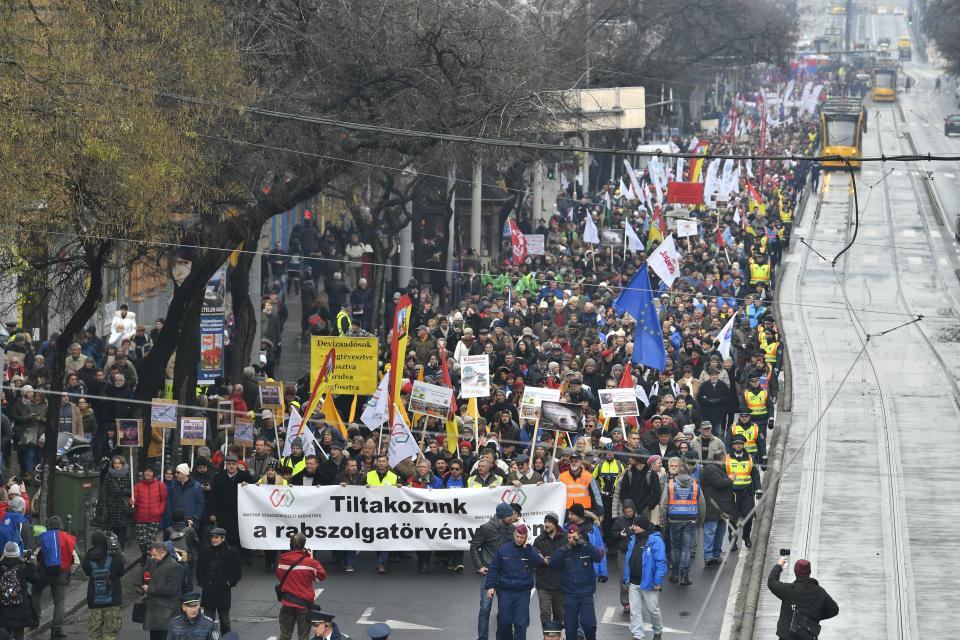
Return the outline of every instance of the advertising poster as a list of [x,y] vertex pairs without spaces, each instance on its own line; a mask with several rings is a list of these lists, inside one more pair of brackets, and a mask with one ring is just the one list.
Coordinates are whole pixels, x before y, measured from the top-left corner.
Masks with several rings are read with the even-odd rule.
[[200,359],[198,365],[198,384],[212,384],[218,376],[222,376],[224,372],[225,287],[226,275],[226,268],[224,264],[214,275],[207,284],[204,300],[201,307],[200,324]]
[[336,365],[334,370],[327,378],[326,382],[333,394],[367,395],[375,393],[378,385],[377,373],[378,361],[378,341],[376,337],[346,337],[312,336],[310,344],[310,380],[316,380],[328,352],[332,349],[336,352]]
[[524,419],[537,420],[540,416],[540,409],[542,401],[546,400],[551,401],[558,402],[560,398],[560,389],[541,388],[526,386],[521,401],[519,408],[520,419]]
[[180,423],[180,441],[181,445],[188,446],[193,445],[198,446],[202,446],[206,444],[207,418],[201,417],[182,417]]
[[421,414],[443,418],[447,416],[450,410],[452,397],[450,388],[419,381],[414,381],[408,406],[409,413]]
[[633,388],[616,388],[614,389],[605,389],[599,391],[599,397],[602,411],[606,417],[630,417],[639,415],[636,392]]
[[480,354],[482,355],[464,356],[461,368],[461,398],[486,397],[490,396],[490,367],[488,354]]
[[307,538],[307,548],[314,550],[397,551],[426,550],[466,551],[475,530],[494,515],[498,503],[522,503],[524,520],[534,538],[543,531],[544,515],[552,513],[563,519],[566,501],[566,486],[558,483],[517,487],[435,490],[402,487],[320,486],[312,487],[252,485],[238,487],[238,516],[240,541],[244,549],[289,550],[289,537],[300,532]]

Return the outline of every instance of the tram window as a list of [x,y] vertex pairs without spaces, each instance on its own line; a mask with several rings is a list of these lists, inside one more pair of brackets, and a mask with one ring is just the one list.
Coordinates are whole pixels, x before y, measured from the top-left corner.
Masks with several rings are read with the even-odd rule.
[[856,146],[856,123],[852,121],[842,120],[834,120],[829,122],[827,127],[828,141],[828,146],[841,146],[852,147]]
[[877,73],[875,83],[876,88],[886,89],[893,88],[892,82],[893,76],[889,74],[881,74]]

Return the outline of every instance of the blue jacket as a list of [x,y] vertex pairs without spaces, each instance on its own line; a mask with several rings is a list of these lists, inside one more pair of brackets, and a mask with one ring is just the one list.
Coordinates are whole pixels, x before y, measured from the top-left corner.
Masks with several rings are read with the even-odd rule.
[[514,591],[528,591],[534,587],[535,569],[543,565],[544,561],[540,553],[531,545],[519,548],[514,541],[501,545],[488,565],[488,572],[485,577],[484,584],[484,589],[495,588]]
[[[648,536],[647,541],[642,550],[642,574],[640,586],[641,590],[651,591],[656,586],[662,586],[663,580],[667,573],[668,569],[664,542],[659,532],[654,532]],[[636,535],[630,537],[625,557],[624,564],[623,584],[630,584],[630,560],[635,549]]]
[[571,548],[568,543],[558,549],[550,559],[550,565],[561,570],[561,590],[566,597],[580,597],[591,596],[595,593],[597,580],[593,565],[604,559],[603,549],[587,541],[582,544]]
[[[604,576],[608,576],[607,562],[602,532],[598,526],[596,519],[592,519],[580,526],[581,532],[581,537],[583,537],[589,542],[601,550],[601,556],[599,560],[595,561],[593,566],[596,577]],[[583,534],[584,529],[587,529],[585,537]],[[595,484],[597,479],[594,479],[591,484]],[[586,517],[590,518],[590,514]]]
[[192,621],[188,620],[186,614],[182,614],[170,620],[166,640],[205,640],[209,638],[213,638],[214,625],[214,621],[201,613]]
[[174,480],[168,490],[166,513],[171,514],[174,509],[182,508],[188,518],[193,518],[195,522],[202,522],[205,516],[205,499],[203,489],[199,482],[191,478],[183,486],[179,481]]

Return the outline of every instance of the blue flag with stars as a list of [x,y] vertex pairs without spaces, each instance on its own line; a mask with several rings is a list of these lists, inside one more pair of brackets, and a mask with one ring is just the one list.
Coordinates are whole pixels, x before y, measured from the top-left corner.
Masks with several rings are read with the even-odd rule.
[[633,364],[642,364],[660,371],[664,370],[666,365],[666,353],[663,343],[663,337],[647,268],[644,266],[637,272],[621,295],[613,303],[614,308],[620,313],[628,312],[637,321],[637,327],[632,359]]

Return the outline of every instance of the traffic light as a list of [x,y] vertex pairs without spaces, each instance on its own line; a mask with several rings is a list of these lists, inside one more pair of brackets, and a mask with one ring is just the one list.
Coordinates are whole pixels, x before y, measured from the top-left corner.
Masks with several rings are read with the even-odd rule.
[[552,181],[556,179],[556,172],[555,167],[548,167],[546,172],[546,176],[548,180]]

